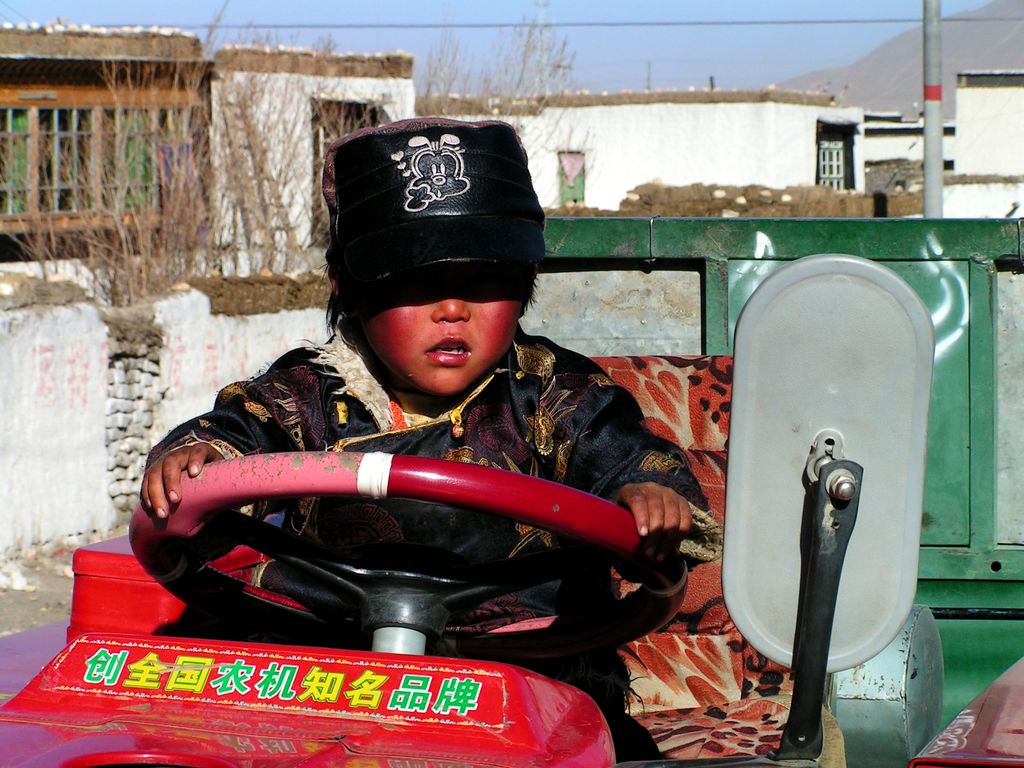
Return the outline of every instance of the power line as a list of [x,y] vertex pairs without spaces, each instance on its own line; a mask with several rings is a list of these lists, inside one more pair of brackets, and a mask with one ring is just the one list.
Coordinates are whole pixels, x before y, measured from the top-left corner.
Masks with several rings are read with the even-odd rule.
[[31,21],[25,15],[20,12],[15,8],[8,3],[0,0],[0,5],[12,12],[26,21]]
[[[902,18],[751,20],[634,21],[587,21],[565,22],[547,21],[543,26],[563,29],[586,28],[705,27],[807,26],[887,25],[892,24],[921,24],[921,17]],[[215,24],[217,28],[227,30],[423,30],[448,29],[499,29],[526,28],[534,26],[537,22],[436,22],[414,23],[277,23]],[[1024,17],[1003,17],[965,18],[949,17],[941,20],[946,23],[982,23],[1024,21]],[[211,24],[167,24],[182,29],[207,29]],[[103,26],[119,27],[146,26],[136,23],[108,23]]]

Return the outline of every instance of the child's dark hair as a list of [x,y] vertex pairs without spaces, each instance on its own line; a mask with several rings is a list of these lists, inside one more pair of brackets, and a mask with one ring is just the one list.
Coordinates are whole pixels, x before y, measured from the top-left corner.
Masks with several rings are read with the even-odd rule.
[[333,143],[326,152],[323,180],[324,197],[329,209],[330,243],[327,253],[327,271],[337,289],[327,307],[328,322],[334,330],[364,285],[432,264],[463,261],[495,264],[522,271],[524,277],[523,306],[532,299],[537,267],[544,254],[544,213],[532,184],[526,153],[513,127],[500,121],[467,122],[432,117],[406,120],[354,132]]

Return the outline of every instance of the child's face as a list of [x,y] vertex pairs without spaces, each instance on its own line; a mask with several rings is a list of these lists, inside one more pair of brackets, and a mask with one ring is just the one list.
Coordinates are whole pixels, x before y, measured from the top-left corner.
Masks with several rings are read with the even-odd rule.
[[409,275],[376,283],[371,291],[357,300],[356,311],[370,346],[385,367],[391,384],[397,389],[417,391],[444,397],[461,395],[490,373],[511,346],[522,308],[524,278],[521,272],[497,266],[473,264],[448,264],[417,270]]

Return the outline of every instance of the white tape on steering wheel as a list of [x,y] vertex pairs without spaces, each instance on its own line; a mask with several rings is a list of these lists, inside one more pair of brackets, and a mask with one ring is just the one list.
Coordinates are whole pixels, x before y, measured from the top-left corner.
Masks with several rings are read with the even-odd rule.
[[370,498],[379,499],[387,496],[389,478],[392,460],[392,454],[378,452],[363,453],[357,472],[357,489],[360,494]]

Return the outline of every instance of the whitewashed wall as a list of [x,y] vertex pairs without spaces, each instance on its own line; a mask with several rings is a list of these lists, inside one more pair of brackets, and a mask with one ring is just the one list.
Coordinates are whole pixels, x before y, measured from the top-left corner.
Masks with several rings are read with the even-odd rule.
[[[98,310],[90,305],[48,306],[0,312],[0,410],[4,415],[4,428],[0,433],[0,561],[39,543],[50,543],[81,533],[109,531],[117,521],[115,497],[122,496],[125,483],[137,489],[142,456],[166,431],[186,419],[210,409],[217,391],[226,384],[257,374],[290,348],[323,341],[327,335],[322,308],[246,316],[210,315],[208,298],[191,290],[156,303],[154,316],[164,335],[158,374],[146,377],[150,392],[121,392],[128,384],[117,378],[109,364],[112,339]],[[137,424],[136,415],[118,409],[127,394],[141,401],[148,432],[143,438],[135,461],[117,461],[117,454],[126,451],[125,432]]]
[[115,516],[108,492],[106,430],[108,329],[93,306],[78,304],[65,307],[25,308],[0,313],[0,408],[5,426],[0,432],[0,553],[24,548],[35,542],[56,540],[76,532],[109,529]]
[[296,347],[324,343],[327,335],[324,309],[288,310],[270,314],[235,316],[210,314],[209,299],[195,290],[156,303],[155,322],[162,328],[164,343],[160,359],[160,387],[164,393],[161,405],[154,417],[153,432],[156,439],[184,421],[209,410],[219,389],[233,382],[248,378],[264,370],[283,353]]
[[956,170],[958,174],[1017,176],[1024,175],[1024,87],[984,87],[972,86],[957,88]]
[[1024,182],[1009,181],[1003,182],[969,183],[958,184],[947,183],[943,189],[943,217],[948,218],[1017,218],[1024,217]]
[[864,162],[875,162],[900,159],[923,162],[923,134],[901,133],[901,134],[865,135],[863,143],[864,157]]
[[[759,184],[775,188],[815,184],[817,120],[863,121],[862,108],[835,108],[771,102],[731,103],[699,103],[629,104],[545,109],[540,115],[514,118],[530,156],[530,168],[542,205],[553,207],[559,204],[558,152],[575,151],[586,154],[585,204],[589,207],[617,210],[626,193],[640,184],[657,180],[667,185],[712,184],[735,185]],[[865,188],[861,134],[854,137],[855,188]]]
[[[895,124],[902,126],[910,125],[914,129],[898,133],[870,133],[871,127],[884,129],[887,123],[866,123],[863,143],[862,141],[864,163],[892,160],[905,160],[923,162],[924,151],[923,120],[915,123],[905,124]],[[943,134],[943,160],[955,160],[955,136]]]
[[[250,98],[255,100],[257,113],[261,115],[261,130],[270,136],[274,151],[270,159],[271,171],[281,182],[287,199],[288,217],[300,246],[309,245],[311,232],[311,212],[315,195],[319,195],[319,186],[314,184],[314,139],[310,123],[313,100],[364,101],[380,105],[391,120],[403,119],[415,115],[415,93],[412,78],[330,77],[287,73],[277,74],[226,71],[213,81],[211,88],[213,161],[216,185],[224,185],[224,163],[239,160],[225,156],[225,130],[241,131],[242,126],[231,126],[224,116],[232,114],[225,106],[225,99]],[[230,223],[232,211],[224,207],[220,212],[220,220]],[[226,241],[231,239],[232,230],[228,227],[221,234]],[[224,205],[226,198],[222,193],[213,197]]]
[[[208,297],[190,289],[154,303],[153,326],[163,338],[157,350],[130,352],[139,359],[126,361],[126,345],[117,343],[97,310],[89,304],[0,311],[0,410],[5,416],[5,429],[0,430],[0,562],[37,544],[55,542],[76,534],[109,531],[118,521],[118,513],[134,506],[144,456],[149,448],[177,424],[209,410],[220,387],[262,372],[286,350],[326,340],[325,312],[319,308],[243,316],[211,315]],[[697,274],[672,272],[542,274],[536,300],[523,324],[530,330],[590,354],[697,354],[700,349],[700,288]],[[598,313],[568,311],[582,302]],[[636,312],[637,306],[657,308],[648,313]],[[111,366],[111,351],[121,356]]]

